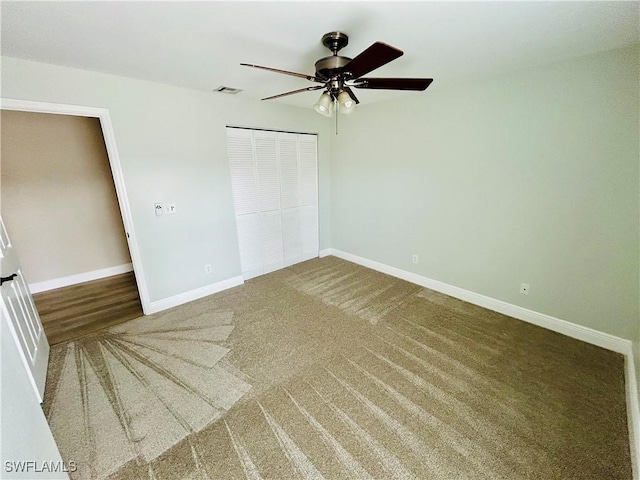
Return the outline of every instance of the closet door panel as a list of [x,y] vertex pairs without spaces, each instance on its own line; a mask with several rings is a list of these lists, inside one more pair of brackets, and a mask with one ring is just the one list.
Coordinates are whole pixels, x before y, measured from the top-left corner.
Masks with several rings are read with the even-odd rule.
[[296,208],[299,204],[299,183],[298,160],[298,143],[296,134],[284,133],[278,133],[280,169],[281,199],[282,210],[287,209]]
[[317,175],[317,138],[315,135],[301,134],[298,137],[299,149],[300,205],[303,206],[318,205]]
[[244,278],[247,279],[264,273],[263,262],[263,254],[260,218],[259,213],[252,213],[254,214],[242,215],[236,217],[241,265],[241,270]]
[[282,211],[283,231],[283,239],[284,261],[286,267],[302,261],[302,244],[299,211],[298,207]]
[[283,256],[283,234],[281,212],[277,211],[267,212],[261,213],[261,220],[262,242],[263,256],[264,274],[284,267]]
[[278,166],[277,139],[277,134],[274,132],[254,132],[254,138],[258,184],[258,207],[260,212],[274,211],[280,209],[280,186]]
[[317,257],[319,251],[318,228],[318,188],[317,165],[317,137],[313,135],[302,134],[298,135],[299,153],[300,202],[299,214],[300,216],[300,226],[302,249],[302,259],[306,260]]
[[239,129],[227,129],[227,138],[228,154],[234,203],[236,215],[240,215],[257,212],[258,208],[257,182],[254,158],[252,137],[249,132]]
[[316,206],[305,206],[299,208],[300,216],[300,226],[302,249],[302,261],[317,257],[319,250],[318,227],[318,215]]

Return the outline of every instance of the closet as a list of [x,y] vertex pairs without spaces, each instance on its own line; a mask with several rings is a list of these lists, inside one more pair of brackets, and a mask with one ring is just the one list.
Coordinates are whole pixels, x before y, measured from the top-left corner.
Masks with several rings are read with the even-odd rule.
[[317,135],[227,127],[227,137],[228,155],[232,185],[242,273],[243,277],[247,279],[316,257],[319,249],[318,224]]

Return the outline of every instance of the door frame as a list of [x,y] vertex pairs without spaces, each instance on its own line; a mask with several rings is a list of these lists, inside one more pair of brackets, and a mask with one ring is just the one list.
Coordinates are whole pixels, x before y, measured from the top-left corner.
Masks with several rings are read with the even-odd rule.
[[0,109],[5,110],[87,117],[99,119],[112,175],[121,216],[125,230],[130,255],[143,311],[146,316],[150,311],[150,300],[138,245],[133,224],[131,210],[127,194],[124,178],[109,111],[107,108],[52,103],[14,99],[0,97]]

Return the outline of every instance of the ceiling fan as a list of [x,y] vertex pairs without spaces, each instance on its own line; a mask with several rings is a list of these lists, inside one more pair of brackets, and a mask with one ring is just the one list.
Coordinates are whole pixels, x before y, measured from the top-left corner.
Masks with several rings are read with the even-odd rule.
[[340,50],[348,44],[348,36],[341,32],[329,32],[322,37],[322,44],[331,51],[333,55],[322,58],[315,63],[315,75],[310,75],[257,65],[241,63],[241,65],[298,77],[320,84],[287,92],[261,99],[269,100],[303,92],[324,89],[314,108],[319,113],[327,117],[332,115],[334,109],[345,114],[351,113],[360,102],[351,88],[366,89],[403,90],[424,91],[434,80],[430,78],[366,78],[362,76],[403,55],[403,51],[382,42],[376,42],[352,59],[337,54]]

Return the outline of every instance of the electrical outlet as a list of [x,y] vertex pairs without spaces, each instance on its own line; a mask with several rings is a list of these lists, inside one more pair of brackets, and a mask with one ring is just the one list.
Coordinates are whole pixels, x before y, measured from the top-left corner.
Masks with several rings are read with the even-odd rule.
[[520,293],[526,295],[528,295],[530,290],[530,285],[525,283],[522,283],[520,287]]
[[212,273],[212,268],[211,264],[207,264],[203,267],[205,268],[205,272],[208,274]]
[[419,262],[419,256],[417,254],[413,254],[412,259],[412,263],[414,264],[418,264]]
[[168,215],[177,213],[176,212],[176,204],[174,203],[170,203],[166,205],[165,212]]

